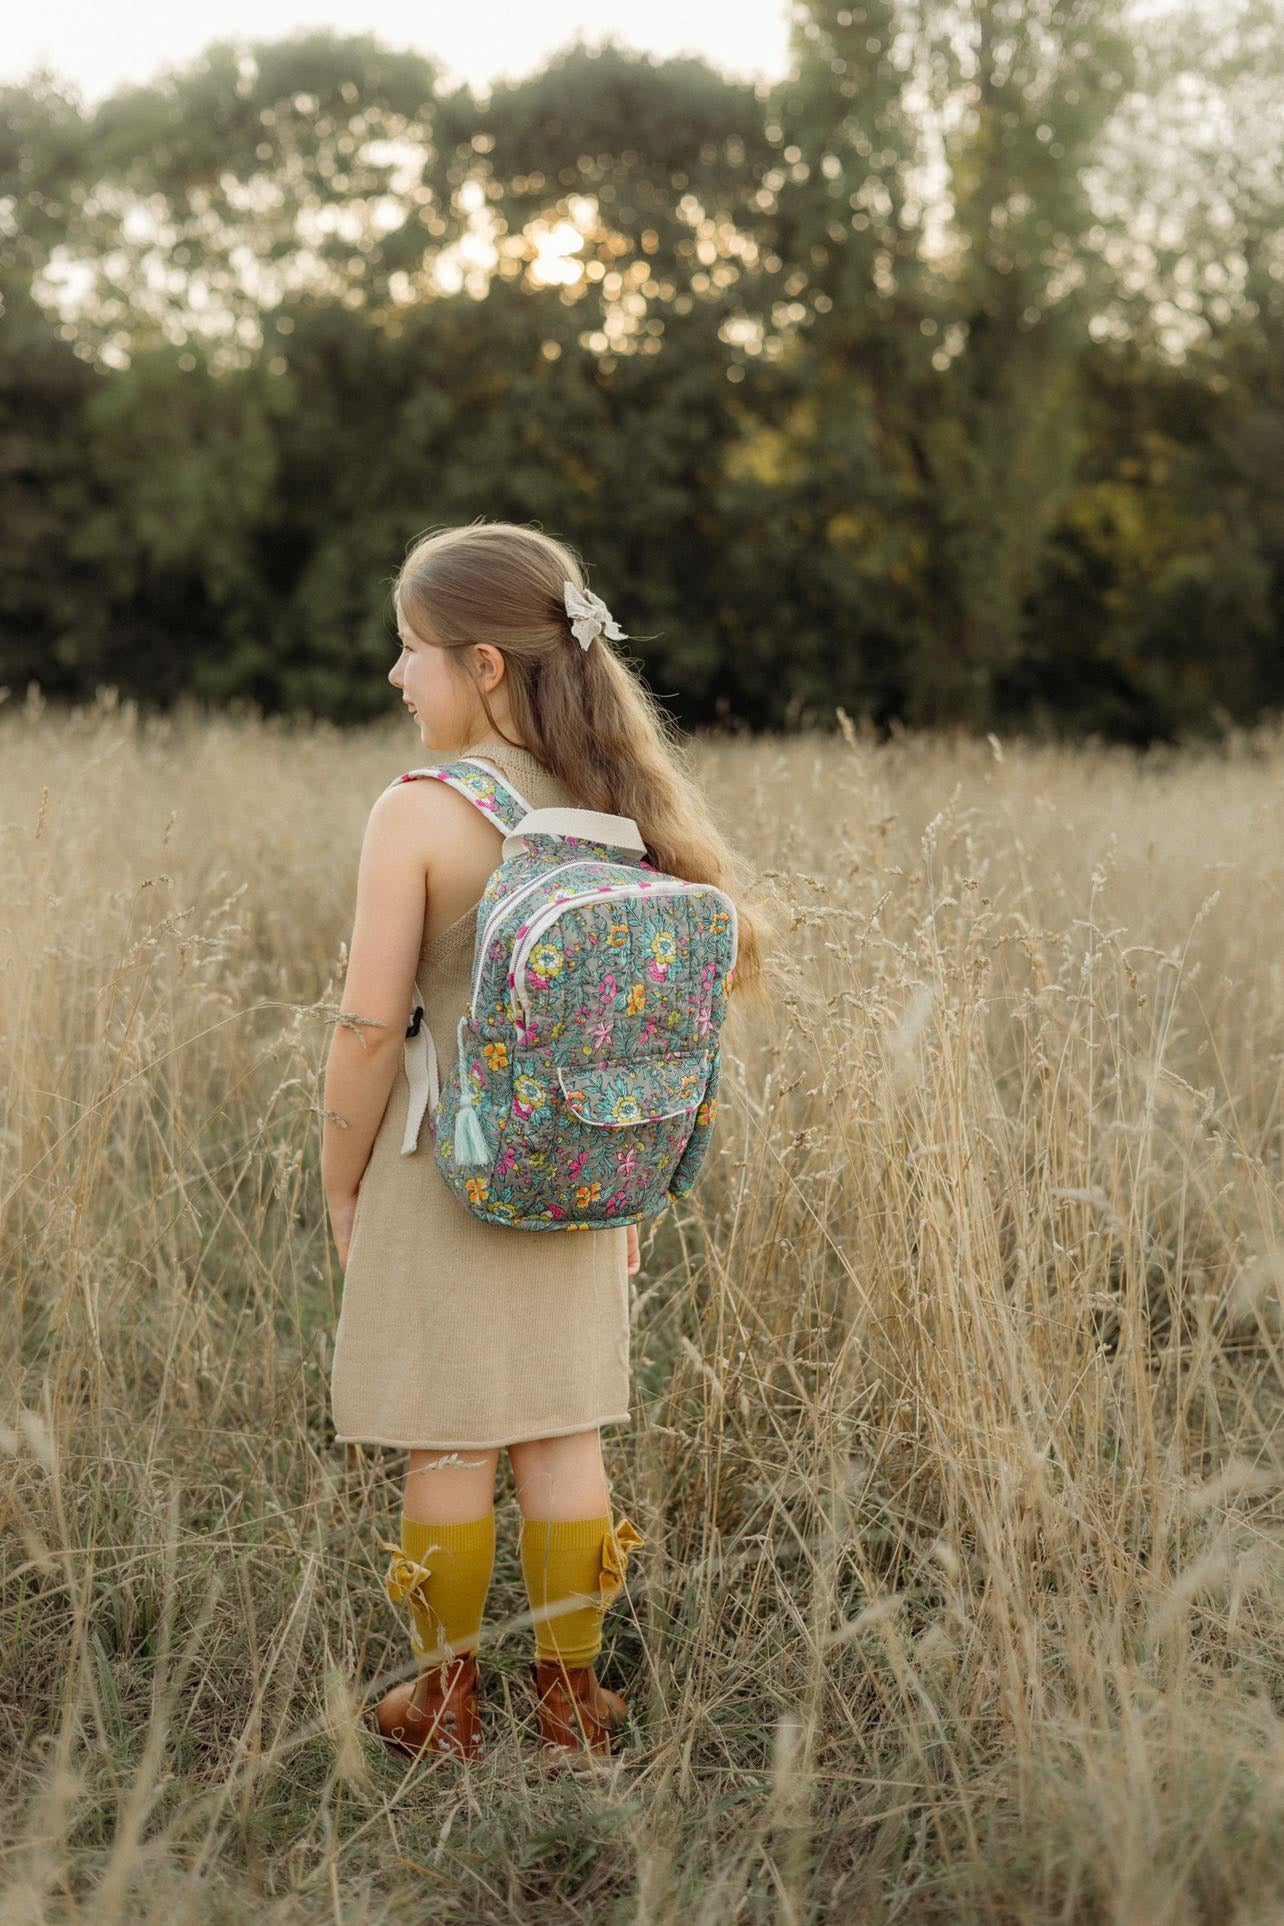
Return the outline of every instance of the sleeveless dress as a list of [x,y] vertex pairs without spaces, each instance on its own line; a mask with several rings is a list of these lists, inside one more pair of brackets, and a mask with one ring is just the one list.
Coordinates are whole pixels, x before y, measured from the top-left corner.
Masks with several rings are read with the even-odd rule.
[[[430,1117],[424,1117],[416,1152],[401,1154],[411,1088],[401,1061],[359,1187],[331,1368],[331,1400],[337,1442],[360,1442],[404,1448],[477,1449],[576,1432],[630,1419],[628,1227],[573,1232],[516,1230],[475,1218],[445,1184],[433,1158]],[[443,1083],[457,1058],[457,1024],[469,1004],[475,935],[475,906],[422,946],[416,976]],[[583,806],[529,752],[486,741],[467,750],[493,763],[532,808]],[[503,840],[496,825],[496,865]]]

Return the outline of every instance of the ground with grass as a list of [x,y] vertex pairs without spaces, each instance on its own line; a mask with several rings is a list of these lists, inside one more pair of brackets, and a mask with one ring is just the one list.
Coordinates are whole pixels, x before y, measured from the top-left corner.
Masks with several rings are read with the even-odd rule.
[[626,1753],[603,1777],[544,1781],[537,1770],[512,1472],[501,1459],[498,1557],[482,1652],[489,1758],[466,1773],[405,1769],[370,1732],[370,1705],[412,1662],[381,1577],[400,1502],[401,1454],[332,1443],[327,1375],[342,1283],[318,1180],[321,1074],[341,987],[361,831],[375,795],[416,758],[403,731],[357,735],[237,717],[142,719],[108,699],[73,713],[12,703],[0,712],[0,1187],[5,1303],[0,1452],[4,1552],[0,1615],[0,1915],[7,1921],[653,1921],[1220,1921],[1273,1917],[1284,1902],[1284,1574],[1281,1409],[1284,732],[1264,730],[1210,751],[1161,753],[866,735],[695,743],[692,760],[778,921],[774,1012],[727,1030],[717,1139],[695,1191],[644,1228],[633,1300],[634,1423],[604,1433],[614,1498],[648,1540],[607,1623],[600,1673],[632,1706]]

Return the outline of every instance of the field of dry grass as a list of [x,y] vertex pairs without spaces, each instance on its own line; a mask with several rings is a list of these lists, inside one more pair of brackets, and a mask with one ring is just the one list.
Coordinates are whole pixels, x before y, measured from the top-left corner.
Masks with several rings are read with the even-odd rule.
[[740,1922],[1263,1921],[1284,1907],[1284,1450],[1281,1443],[1284,730],[1196,756],[909,738],[879,747],[863,736],[699,744],[696,761],[786,932],[777,1019],[727,1032],[717,1142],[694,1193],[645,1229],[634,1291],[634,1424],[604,1433],[615,1499],[648,1540],[608,1621],[600,1675],[630,1698],[634,1726],[625,1759],[596,1784],[537,1776],[525,1671],[530,1641],[506,1459],[485,1644],[489,1760],[461,1778],[404,1770],[362,1723],[371,1701],[411,1668],[404,1628],[383,1595],[381,1551],[400,1506],[400,1455],[332,1444],[327,1381],[341,1282],[317,1177],[320,1089],[366,812],[385,781],[423,757],[405,728],[357,736],[233,717],[144,722],[106,700],[71,715],[12,701],[0,710],[0,1162],[5,1307],[0,1449],[4,1565],[0,1607],[0,1916],[5,1922],[434,1921]]

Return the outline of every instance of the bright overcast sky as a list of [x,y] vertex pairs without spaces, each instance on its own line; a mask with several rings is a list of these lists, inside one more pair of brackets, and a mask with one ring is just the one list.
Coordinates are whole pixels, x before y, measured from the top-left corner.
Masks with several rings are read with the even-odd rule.
[[397,0],[224,0],[193,15],[158,0],[132,0],[126,5],[88,5],[85,0],[48,0],[12,11],[0,48],[0,81],[21,82],[41,63],[77,86],[91,105],[123,83],[144,83],[164,67],[188,62],[214,39],[277,40],[308,28],[356,34],[372,32],[387,46],[417,50],[439,62],[447,91],[465,81],[480,89],[497,79],[521,77],[579,36],[595,47],[608,38],[627,48],[666,57],[700,53],[723,71],[741,78],[778,78],[787,68],[787,0],[652,0],[645,7],[616,0],[531,0],[449,5]]

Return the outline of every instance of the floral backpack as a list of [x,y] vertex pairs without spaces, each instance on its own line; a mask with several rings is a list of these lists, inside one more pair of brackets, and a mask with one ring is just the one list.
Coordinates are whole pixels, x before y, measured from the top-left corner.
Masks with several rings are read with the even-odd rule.
[[710,1143],[717,1110],[721,1031],[738,948],[735,904],[723,890],[661,873],[644,859],[645,845],[633,819],[579,808],[532,808],[490,762],[472,755],[398,778],[432,777],[456,789],[506,831],[501,858],[478,905],[470,1004],[457,1025],[458,1058],[439,1091],[436,1055],[417,983],[404,1053],[411,1095],[401,1154],[416,1152],[424,1113],[429,1114],[435,1160],[447,1184],[477,1218],[525,1230],[601,1229],[639,1222],[691,1190]]

